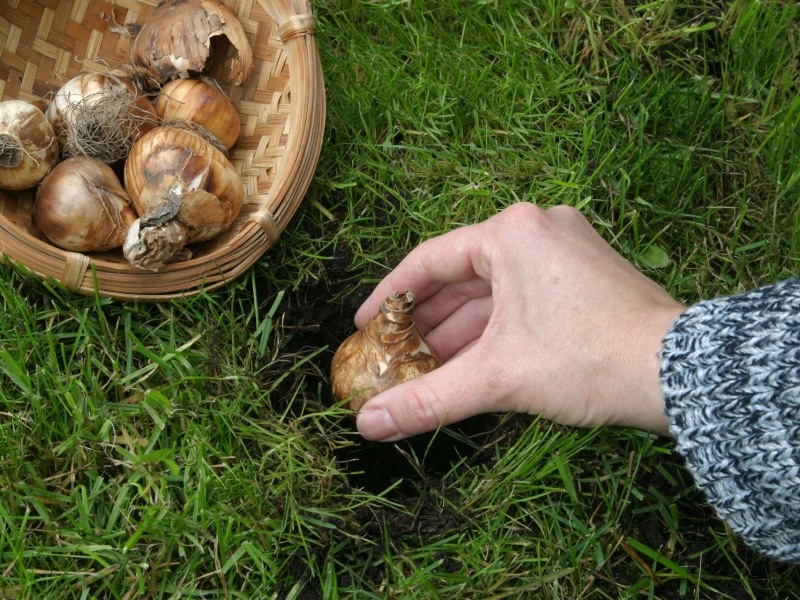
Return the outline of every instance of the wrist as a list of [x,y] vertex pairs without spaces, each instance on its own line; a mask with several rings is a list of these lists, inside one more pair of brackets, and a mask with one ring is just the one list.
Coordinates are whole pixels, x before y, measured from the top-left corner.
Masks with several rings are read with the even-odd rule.
[[674,322],[686,309],[682,304],[672,301],[656,310],[651,310],[633,320],[633,333],[625,350],[624,364],[629,365],[628,378],[629,388],[626,394],[621,395],[614,420],[614,424],[635,427],[665,436],[669,435],[670,421],[666,414],[660,379],[662,342]]

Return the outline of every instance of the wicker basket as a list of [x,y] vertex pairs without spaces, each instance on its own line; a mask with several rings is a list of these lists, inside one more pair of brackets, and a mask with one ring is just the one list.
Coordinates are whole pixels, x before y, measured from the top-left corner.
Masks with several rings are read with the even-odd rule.
[[[123,300],[162,301],[192,295],[224,285],[245,272],[272,245],[292,217],[308,187],[319,156],[325,116],[324,84],[315,37],[315,23],[307,0],[221,0],[240,18],[253,49],[255,70],[243,87],[233,86],[227,79],[230,57],[217,55],[212,61],[208,73],[219,81],[236,106],[242,121],[242,134],[231,152],[231,162],[240,174],[247,196],[241,212],[233,226],[214,239],[193,247],[193,259],[169,265],[156,273],[139,270],[127,263],[120,252],[86,254],[64,251],[50,244],[31,222],[35,188],[19,193],[0,191],[0,249],[6,261],[20,263],[40,277],[55,280],[72,291],[90,295],[95,293]],[[125,33],[125,24],[144,24],[159,0],[6,0],[0,19],[0,98],[36,101],[57,90],[66,81],[82,72],[102,71],[130,61],[129,54],[133,39]]]

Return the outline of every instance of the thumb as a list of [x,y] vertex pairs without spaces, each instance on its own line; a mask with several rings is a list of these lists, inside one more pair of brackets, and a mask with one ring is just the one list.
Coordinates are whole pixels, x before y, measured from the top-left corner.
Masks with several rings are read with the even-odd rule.
[[368,440],[391,442],[431,430],[485,412],[502,409],[505,394],[498,382],[509,381],[499,373],[489,379],[485,374],[494,372],[485,360],[481,360],[474,347],[471,352],[460,355],[436,370],[383,392],[367,402],[362,408],[357,418],[358,431]]

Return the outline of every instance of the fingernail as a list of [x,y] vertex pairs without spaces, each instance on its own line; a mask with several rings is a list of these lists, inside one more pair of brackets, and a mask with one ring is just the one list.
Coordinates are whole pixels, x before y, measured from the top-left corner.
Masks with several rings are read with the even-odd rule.
[[360,413],[357,418],[357,428],[362,435],[369,440],[374,441],[382,441],[398,435],[399,431],[388,411],[382,408],[373,408]]

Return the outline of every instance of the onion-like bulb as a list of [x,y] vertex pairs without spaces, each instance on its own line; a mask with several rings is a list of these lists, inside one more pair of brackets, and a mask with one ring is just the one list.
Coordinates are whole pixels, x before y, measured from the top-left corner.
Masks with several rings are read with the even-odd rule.
[[157,116],[151,103],[131,79],[96,73],[80,75],[70,80],[57,92],[47,111],[47,116],[59,140],[64,157],[83,155],[97,158],[109,164],[125,158],[138,138],[157,125]]
[[221,141],[225,148],[230,149],[237,141],[240,133],[241,123],[238,113],[232,103],[224,93],[216,87],[200,79],[177,79],[165,84],[155,101],[156,113],[166,125],[176,121],[188,121],[198,124]]
[[57,246],[72,251],[105,251],[122,245],[129,227],[135,222],[136,216],[130,205],[128,196],[113,170],[107,165],[99,160],[83,156],[77,156],[68,159],[56,166],[43,181],[37,192],[34,208],[34,220],[38,228]]
[[59,160],[59,151],[53,130],[43,112],[35,106],[27,102],[19,100],[0,101],[0,188],[11,190],[20,190],[29,188],[38,184]]
[[133,66],[137,73],[152,84],[160,85],[174,78],[185,78],[203,71],[211,51],[211,38],[221,35],[226,37],[238,52],[238,58],[232,58],[230,77],[238,85],[243,84],[253,71],[252,51],[242,26],[235,15],[225,6],[215,0],[163,0],[145,23],[135,39],[132,49]]
[[382,303],[379,313],[371,318],[363,329],[353,334],[344,341],[334,355],[331,370],[331,377],[334,396],[337,402],[350,398],[348,407],[357,411],[372,397],[394,386],[434,370],[442,364],[435,350],[418,330],[412,316],[415,299],[413,292],[407,291],[402,294],[396,292]]
[[133,265],[144,269],[157,270],[182,250],[186,244],[211,238],[230,226],[244,202],[244,189],[236,171],[221,151],[195,134],[170,127],[158,127],[142,137],[134,147],[125,167],[125,183],[133,205],[140,218],[131,228],[123,247],[124,254]]

